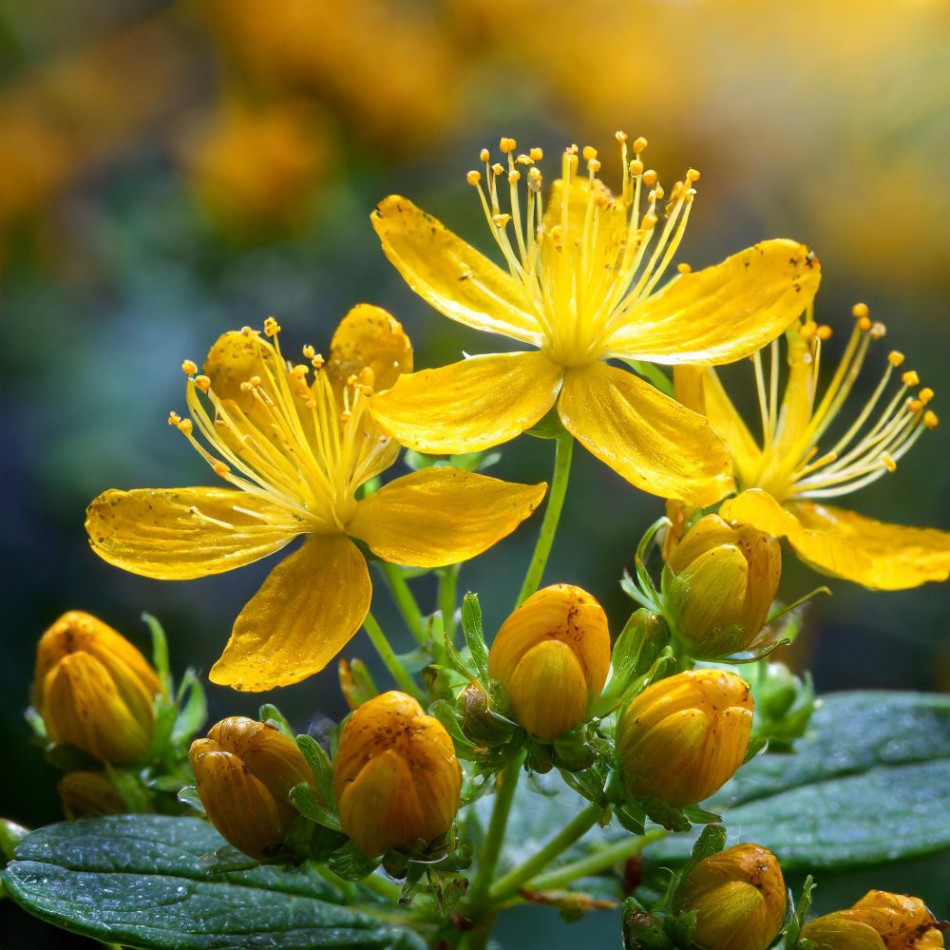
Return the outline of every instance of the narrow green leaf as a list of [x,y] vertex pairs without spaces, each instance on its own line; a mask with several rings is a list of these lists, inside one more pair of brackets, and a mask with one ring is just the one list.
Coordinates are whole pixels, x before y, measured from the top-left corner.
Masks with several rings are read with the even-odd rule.
[[488,651],[484,639],[481,610],[477,594],[468,592],[463,599],[461,615],[463,632],[480,680],[484,683],[488,683]]

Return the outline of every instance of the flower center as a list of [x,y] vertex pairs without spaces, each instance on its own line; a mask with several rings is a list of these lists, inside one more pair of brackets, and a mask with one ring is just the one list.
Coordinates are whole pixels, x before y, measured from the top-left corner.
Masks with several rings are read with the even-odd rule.
[[857,409],[847,430],[824,452],[818,444],[834,420],[842,413],[872,342],[885,336],[885,325],[871,321],[865,304],[857,304],[853,309],[855,324],[841,361],[816,407],[822,343],[832,335],[829,327],[815,325],[810,312],[786,334],[789,370],[782,404],[778,405],[779,367],[779,341],[771,343],[767,382],[762,350],[752,356],[763,433],[762,454],[757,470],[739,474],[743,488],[762,487],[780,501],[829,498],[855,491],[896,470],[898,461],[909,451],[925,429],[937,427],[937,414],[926,408],[935,393],[926,386],[913,395],[909,392],[921,383],[915,370],[903,371],[895,382],[894,373],[904,362],[904,354],[891,350],[883,375],[865,404]]
[[[627,134],[618,132],[623,172],[622,194],[615,197],[597,177],[601,167],[596,150],[588,145],[581,152],[588,175],[578,175],[579,158],[577,145],[567,148],[562,157],[561,178],[555,183],[546,212],[542,203],[542,174],[536,163],[544,157],[540,147],[515,156],[516,140],[502,137],[500,147],[507,163],[493,162],[487,148],[480,153],[486,172],[469,171],[467,181],[477,189],[488,224],[514,279],[523,285],[527,308],[534,314],[546,339],[542,348],[553,361],[566,366],[583,365],[603,358],[609,336],[627,320],[632,306],[651,294],[666,271],[682,239],[700,174],[689,169],[683,182],[676,182],[663,212],[666,222],[658,229],[658,204],[666,197],[654,170],[645,169],[641,156],[648,142],[640,137],[633,144],[634,159],[629,158]],[[507,212],[501,206],[503,179],[507,179],[509,200]],[[520,184],[524,178],[527,186],[525,213],[521,205]],[[641,215],[644,192],[648,205]]]
[[[182,419],[176,412],[170,414],[168,423],[177,427],[219,476],[236,487],[285,508],[308,523],[308,529],[316,533],[341,533],[355,512],[357,487],[385,467],[393,445],[377,431],[367,410],[367,395],[372,392],[373,372],[368,368],[346,379],[336,379],[314,348],[307,345],[302,351],[308,363],[293,365],[283,359],[277,338],[280,328],[275,319],[267,318],[264,332],[272,344],[247,327],[240,333],[252,343],[253,360],[243,363],[237,379],[222,377],[223,391],[216,391],[209,376],[198,373],[196,363],[186,359],[182,368],[189,377],[186,398],[191,418]],[[196,431],[207,445],[197,440]]]

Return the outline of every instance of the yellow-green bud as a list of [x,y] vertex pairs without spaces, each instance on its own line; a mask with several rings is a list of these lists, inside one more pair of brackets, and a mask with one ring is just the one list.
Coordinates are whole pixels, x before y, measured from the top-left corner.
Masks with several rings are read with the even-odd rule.
[[781,547],[776,539],[750,526],[732,527],[716,514],[709,514],[700,519],[670,553],[664,572],[663,584],[665,600],[677,632],[688,641],[690,654],[698,658],[715,659],[748,649],[765,623],[781,577]]
[[622,714],[617,729],[616,744],[621,776],[625,787],[633,796],[654,797],[677,807],[702,801],[721,787],[736,771],[744,759],[752,726],[754,702],[749,685],[735,673],[708,669],[683,672],[657,682],[635,697]]
[[119,764],[136,761],[144,756],[150,743],[153,730],[153,702],[161,687],[157,674],[138,650],[115,630],[93,616],[76,610],[65,614],[43,634],[38,644],[33,689],[33,703],[43,720],[50,740],[75,746],[101,761]]
[[195,775],[197,792],[209,818],[223,837],[241,851],[259,860],[264,860],[274,855],[292,830],[298,814],[288,800],[291,787],[303,782],[316,787],[311,771],[295,742],[274,726],[237,715],[220,721],[209,732],[207,738],[194,741],[190,748],[189,759]]
[[545,741],[550,741],[583,721],[603,688],[610,665],[610,639],[606,616],[600,605],[589,593],[573,585],[557,584],[538,591],[517,608],[502,625],[492,644],[489,656],[489,674],[502,684],[510,700],[516,720],[530,733]]
[[872,890],[849,909],[832,913],[812,920],[804,926],[801,936],[828,950],[939,950],[946,945],[936,919],[923,902],[917,898],[882,891]]
[[701,860],[688,874],[677,897],[678,910],[695,912],[697,921],[692,941],[704,950],[766,950],[782,927],[786,911],[786,887],[778,861],[769,850],[754,844],[741,844]]
[[398,691],[389,691],[366,702],[350,715],[343,728],[334,765],[334,790],[342,828],[366,854],[375,855],[411,844],[419,839],[427,843],[449,831],[460,805],[461,773],[450,736],[438,720],[426,714],[415,699]]
[[67,773],[58,782],[57,789],[65,815],[70,821],[81,817],[121,814],[129,810],[127,806],[104,773],[100,772],[82,770]]

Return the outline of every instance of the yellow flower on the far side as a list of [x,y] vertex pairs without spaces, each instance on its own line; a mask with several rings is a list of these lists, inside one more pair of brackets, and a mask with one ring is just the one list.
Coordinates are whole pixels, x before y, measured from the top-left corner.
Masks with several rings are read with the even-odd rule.
[[[928,408],[934,390],[921,386],[916,371],[902,370],[904,354],[892,350],[883,376],[865,405],[844,409],[871,342],[885,334],[884,324],[872,322],[864,304],[854,306],[855,325],[841,360],[823,394],[818,399],[818,377],[822,361],[822,340],[830,336],[830,328],[815,325],[810,312],[787,331],[788,369],[780,401],[780,342],[772,343],[769,366],[758,352],[753,359],[763,435],[756,441],[712,368],[677,367],[676,392],[684,403],[707,414],[711,424],[730,449],[740,494],[723,502],[719,515],[730,522],[749,524],[774,537],[785,537],[801,559],[821,572],[878,589],[906,589],[950,576],[950,533],[930,528],[907,527],[876,521],[826,502],[861,488],[892,472],[924,431],[937,426],[937,415]],[[824,439],[829,428],[839,416],[842,430],[837,439]]]
[[225,651],[209,673],[213,682],[246,690],[264,690],[297,682],[323,669],[362,625],[370,606],[371,586],[365,557],[351,538],[361,539],[381,560],[430,569],[477,556],[509,533],[539,505],[546,485],[519,485],[448,467],[431,467],[394,480],[371,495],[360,497],[359,488],[395,463],[400,447],[379,431],[366,409],[372,387],[386,389],[412,364],[412,347],[400,324],[382,309],[363,304],[351,310],[336,330],[327,361],[307,345],[304,364],[290,365],[280,352],[277,321],[267,318],[264,338],[249,329],[223,334],[211,349],[202,370],[186,359],[188,419],[173,413],[169,419],[229,486],[105,491],[89,505],[86,526],[93,549],[106,561],[135,573],[159,579],[191,579],[250,564],[304,535],[304,544],[276,566],[237,619]]
[[[733,489],[728,454],[703,419],[634,374],[606,364],[611,359],[657,364],[721,364],[744,358],[782,333],[813,297],[819,282],[819,264],[804,246],[788,240],[764,241],[698,273],[681,266],[680,276],[657,290],[684,234],[699,174],[692,170],[667,194],[640,158],[647,142],[638,138],[629,157],[627,137],[618,132],[623,164],[622,192],[615,197],[598,178],[600,163],[593,148],[582,150],[588,174],[578,174],[578,148],[568,148],[546,204],[542,200],[541,149],[516,155],[516,141],[503,137],[500,145],[506,164],[492,162],[488,148],[481,151],[486,170],[467,175],[480,198],[493,237],[508,265],[505,271],[403,197],[388,196],[371,216],[385,253],[413,289],[448,318],[537,347],[538,351],[479,356],[439,369],[403,376],[388,394],[374,399],[373,411],[382,428],[408,447],[425,453],[468,452],[505,442],[537,423],[555,404],[563,426],[585,447],[639,489],[704,505],[719,500]],[[508,210],[502,210],[502,192],[508,192]]]

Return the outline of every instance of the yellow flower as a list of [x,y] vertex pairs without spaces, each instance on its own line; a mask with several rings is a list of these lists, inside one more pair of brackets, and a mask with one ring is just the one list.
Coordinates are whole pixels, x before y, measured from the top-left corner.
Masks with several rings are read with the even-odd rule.
[[696,912],[696,925],[692,942],[706,950],[766,950],[778,933],[785,918],[787,898],[784,879],[777,859],[769,850],[754,844],[741,844],[701,860],[688,874],[677,897],[677,909]]
[[704,800],[729,780],[742,764],[747,748],[752,726],[754,702],[749,685],[735,673],[712,669],[683,672],[654,683],[637,696],[622,713],[617,727],[616,744],[621,776],[625,788],[634,796],[654,797],[675,806],[685,806]]
[[[589,174],[579,176],[577,147],[568,148],[545,210],[541,197],[540,148],[517,156],[514,139],[500,140],[507,164],[492,163],[488,148],[482,151],[486,172],[470,172],[494,238],[507,262],[507,273],[403,197],[389,196],[371,216],[386,255],[414,290],[450,319],[537,347],[539,351],[478,356],[446,367],[403,377],[387,395],[374,400],[374,413],[384,429],[404,444],[423,452],[468,452],[505,442],[537,423],[555,404],[564,427],[587,448],[639,489],[706,505],[728,494],[732,486],[727,454],[704,420],[634,374],[606,365],[606,359],[662,363],[727,363],[745,357],[781,333],[814,295],[820,278],[818,264],[805,247],[787,240],[765,241],[696,274],[681,265],[679,278],[656,290],[684,234],[698,173],[692,170],[672,188],[664,214],[664,191],[640,159],[646,140],[636,140],[630,160],[626,135],[618,132],[623,164],[623,192],[614,197],[597,177],[601,165],[592,148],[582,150]],[[511,209],[503,212],[499,194],[507,182]],[[525,212],[522,216],[521,181],[527,184]]]
[[393,690],[365,702],[345,721],[334,763],[333,787],[342,828],[366,854],[374,855],[405,846],[419,839],[427,843],[449,831],[460,804],[461,773],[450,736],[438,720],[425,714],[418,701],[403,693]]
[[299,783],[315,784],[310,768],[293,740],[271,725],[240,716],[233,716],[220,721],[209,732],[207,738],[195,740],[190,747],[189,760],[195,775],[198,794],[210,820],[227,841],[248,855],[263,860],[275,853],[292,830],[298,814],[289,801],[290,790]]
[[809,921],[802,930],[801,937],[812,941],[822,950],[941,950],[946,944],[934,916],[922,901],[913,897],[881,891],[872,890],[847,910],[835,912]]
[[136,761],[144,756],[151,741],[154,721],[153,702],[161,687],[157,674],[138,650],[116,631],[94,616],[78,611],[69,611],[44,633],[38,644],[33,689],[33,703],[43,720],[49,737],[53,742],[70,744],[101,761],[119,764]]
[[[729,449],[740,494],[724,503],[719,514],[728,521],[749,524],[775,537],[785,537],[802,560],[821,572],[880,589],[905,589],[950,576],[950,533],[934,529],[898,526],[873,520],[825,502],[864,487],[896,469],[897,464],[925,430],[937,426],[937,416],[928,407],[934,392],[928,387],[920,388],[917,373],[903,369],[904,355],[892,350],[883,376],[865,405],[843,410],[871,343],[885,334],[884,325],[872,322],[863,304],[854,306],[855,326],[839,365],[823,395],[817,399],[823,342],[831,331],[812,322],[810,312],[787,331],[788,369],[783,396],[779,401],[780,365],[779,341],[772,342],[769,367],[759,352],[753,358],[763,437],[757,442],[727,394],[714,370],[698,367],[676,368],[677,395],[687,404],[704,413]],[[838,415],[847,427],[832,444],[819,445]]]
[[530,733],[547,742],[582,722],[605,684],[610,664],[610,638],[606,616],[601,606],[589,593],[573,585],[557,584],[538,591],[521,604],[503,623],[492,644],[489,656],[489,672],[506,690],[518,722]]
[[250,691],[292,684],[322,670],[361,626],[370,606],[371,586],[365,557],[350,538],[360,538],[380,558],[394,563],[429,568],[455,563],[481,553],[509,533],[539,505],[546,485],[520,486],[448,467],[433,467],[399,478],[369,496],[359,498],[359,488],[394,463],[400,447],[378,431],[366,409],[370,387],[387,388],[412,362],[412,348],[399,323],[381,309],[361,304],[346,316],[335,333],[327,362],[310,347],[303,348],[307,362],[292,366],[281,355],[274,318],[265,322],[265,339],[248,329],[227,333],[214,344],[200,374],[195,363],[185,361],[190,418],[169,417],[230,488],[199,487],[105,492],[90,504],[86,526],[94,550],[108,562],[138,574],[161,579],[189,579],[223,572],[258,560],[303,534],[306,542],[274,569],[236,620],[229,643],[209,674],[212,682]]

